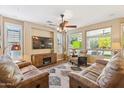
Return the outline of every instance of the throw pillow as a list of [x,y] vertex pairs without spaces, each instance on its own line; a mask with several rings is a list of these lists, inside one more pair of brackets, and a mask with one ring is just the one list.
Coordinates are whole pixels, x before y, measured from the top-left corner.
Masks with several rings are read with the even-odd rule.
[[13,63],[12,59],[8,56],[0,56],[0,82],[5,83],[17,84],[18,83],[23,79],[23,76],[18,66],[14,63]]
[[105,87],[103,88],[108,87],[116,87],[116,85],[120,80],[123,76],[124,78],[124,59],[122,56],[121,58],[121,53],[120,53],[115,56],[111,58],[113,59],[111,59],[103,70],[99,77],[97,79],[97,83],[98,83],[100,87]]

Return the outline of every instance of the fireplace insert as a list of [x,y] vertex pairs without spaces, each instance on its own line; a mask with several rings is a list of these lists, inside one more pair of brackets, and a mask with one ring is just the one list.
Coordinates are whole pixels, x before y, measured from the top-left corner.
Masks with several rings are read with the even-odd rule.
[[47,58],[43,58],[43,64],[45,64],[46,65],[51,63],[51,57],[45,57]]

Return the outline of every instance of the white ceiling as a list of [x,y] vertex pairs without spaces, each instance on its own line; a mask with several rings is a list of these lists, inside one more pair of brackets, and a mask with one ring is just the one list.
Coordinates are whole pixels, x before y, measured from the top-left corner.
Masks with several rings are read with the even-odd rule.
[[[120,17],[124,17],[124,6],[120,5],[101,5],[22,5],[24,6],[19,5],[13,6],[8,6],[10,5],[4,6],[0,5],[0,14],[4,16],[11,17],[17,19],[33,22],[47,25],[51,23],[47,22],[47,21],[51,21],[53,23],[51,24],[56,24],[60,23],[60,14],[65,13],[65,19],[68,20],[69,20],[70,24],[74,24],[78,25],[78,27],[87,25],[100,22],[103,21],[109,20]],[[52,27],[54,27],[53,25]]]

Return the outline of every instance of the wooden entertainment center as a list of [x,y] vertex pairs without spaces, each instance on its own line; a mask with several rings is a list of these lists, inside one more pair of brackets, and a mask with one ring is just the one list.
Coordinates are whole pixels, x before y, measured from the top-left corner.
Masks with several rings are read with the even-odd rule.
[[45,66],[56,63],[57,61],[57,54],[55,53],[46,53],[42,54],[35,54],[31,55],[31,60],[33,65],[37,67],[41,67]]

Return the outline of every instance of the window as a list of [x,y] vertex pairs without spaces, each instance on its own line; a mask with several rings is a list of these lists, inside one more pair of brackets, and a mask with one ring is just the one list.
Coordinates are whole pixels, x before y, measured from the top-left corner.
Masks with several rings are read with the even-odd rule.
[[63,53],[62,40],[62,33],[61,32],[57,32],[57,46],[58,44],[57,52],[61,54]]
[[103,55],[107,57],[110,57],[111,55],[111,50],[110,52],[111,46],[111,28],[110,27],[108,28],[100,29],[88,31],[86,34],[87,38],[87,45],[88,53],[94,55]]
[[82,33],[73,33],[75,34],[70,34],[69,39],[69,45],[68,43],[69,47],[68,45],[69,49],[69,54],[72,55],[70,54],[72,51],[72,49],[77,49],[77,56],[78,54],[82,48],[83,47],[82,44]]
[[[5,21],[4,26],[5,32],[4,30],[5,34],[4,33],[5,40],[4,38],[5,42],[5,53],[9,55],[14,59],[18,59],[22,58],[22,26],[20,25],[10,23],[6,22]],[[16,43],[20,44],[21,48],[21,50],[17,51],[11,51],[11,48],[13,44],[15,44]]]
[[70,39],[70,48],[78,48],[78,49],[82,48],[82,33],[74,33],[76,34],[71,34]]

